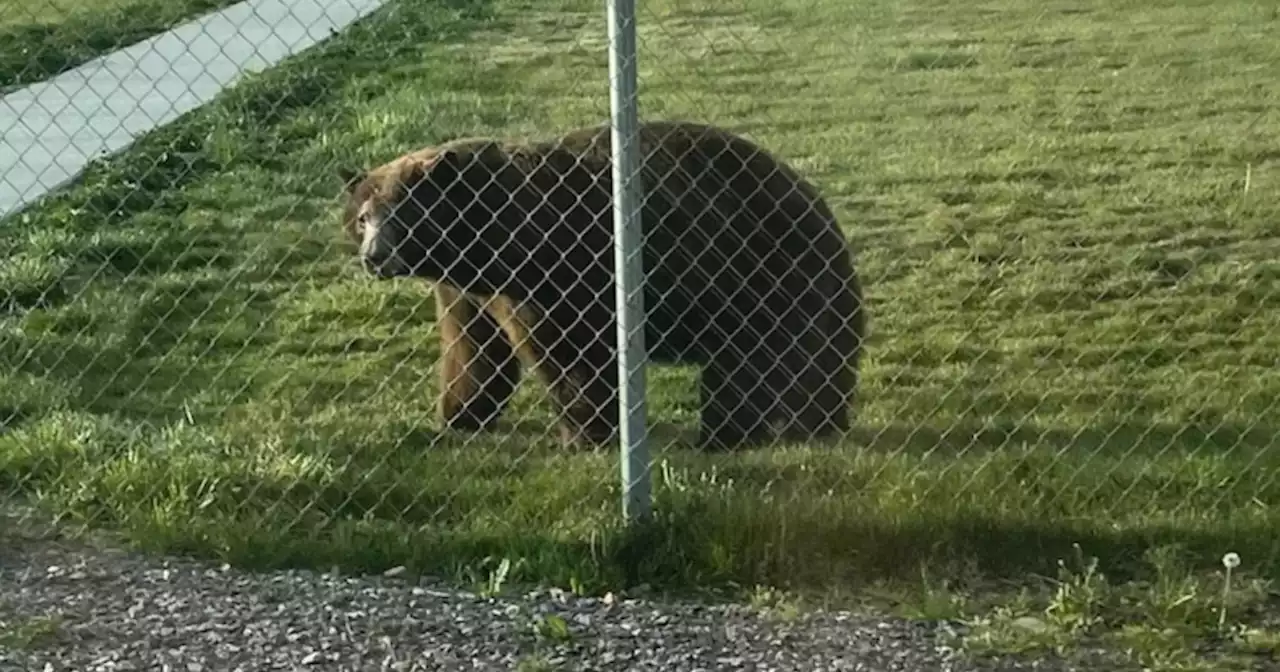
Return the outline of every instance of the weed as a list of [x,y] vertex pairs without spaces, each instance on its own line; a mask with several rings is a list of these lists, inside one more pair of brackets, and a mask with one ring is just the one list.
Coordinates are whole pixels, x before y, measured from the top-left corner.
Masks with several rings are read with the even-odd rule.
[[24,619],[14,623],[8,623],[0,622],[0,648],[7,648],[17,650],[31,650],[43,648],[50,646],[62,635],[63,619],[59,614]]
[[1055,590],[1045,611],[1049,624],[1070,634],[1083,633],[1090,631],[1101,622],[1101,610],[1110,597],[1110,589],[1105,576],[1098,572],[1098,558],[1085,558],[1079,545],[1075,545],[1077,566],[1074,570],[1067,567],[1065,561],[1059,560],[1059,569]]
[[1223,584],[1222,603],[1219,616],[1219,628],[1225,626],[1228,604],[1231,593],[1231,575],[1233,570],[1240,565],[1241,560],[1238,554],[1234,553],[1227,553],[1223,558],[1222,562],[1225,569]]
[[[1097,559],[1077,553],[1072,567],[1060,562],[1060,573],[1042,599],[1024,589],[1016,598],[1003,600],[990,612],[966,615],[970,631],[959,641],[971,654],[1049,652],[1066,657],[1100,647],[1126,662],[1151,670],[1214,670],[1247,669],[1252,659],[1270,654],[1280,633],[1262,609],[1269,598],[1267,582],[1254,579],[1227,595],[1206,588],[1215,582],[1211,574],[1193,571],[1183,549],[1174,545],[1152,548],[1146,555],[1148,570],[1143,578],[1115,585],[1097,571]],[[1245,619],[1259,623],[1252,626],[1239,623],[1223,629],[1214,609],[1225,601],[1234,605]]]
[[559,668],[548,658],[539,654],[531,654],[523,657],[517,662],[516,668],[516,672],[553,672]]
[[800,617],[804,606],[797,595],[789,595],[783,591],[767,586],[757,586],[751,591],[748,604],[761,611],[768,617],[785,622],[793,621]]
[[561,617],[555,614],[545,614],[534,617],[534,631],[539,638],[558,643],[572,641],[573,635],[566,621]]
[[920,569],[920,583],[904,592],[897,592],[893,599],[897,604],[897,614],[907,619],[930,621],[948,621],[960,619],[968,610],[969,600],[962,590],[954,589],[950,578],[944,577],[936,581],[930,577],[929,567],[923,565]]
[[512,575],[513,569],[518,573],[524,565],[523,559],[513,564],[510,558],[502,558],[486,557],[481,561],[478,571],[468,568],[463,572],[467,582],[476,587],[477,592],[481,597],[490,598],[500,596]]

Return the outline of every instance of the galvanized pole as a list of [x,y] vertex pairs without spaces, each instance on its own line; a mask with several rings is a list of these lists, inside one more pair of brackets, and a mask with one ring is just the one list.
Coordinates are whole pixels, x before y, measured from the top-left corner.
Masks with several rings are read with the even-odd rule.
[[629,523],[649,518],[652,510],[646,419],[645,379],[646,353],[643,332],[645,320],[642,289],[643,277],[641,246],[638,134],[635,0],[606,0],[610,43],[609,52],[615,267],[616,279],[617,345],[623,513]]

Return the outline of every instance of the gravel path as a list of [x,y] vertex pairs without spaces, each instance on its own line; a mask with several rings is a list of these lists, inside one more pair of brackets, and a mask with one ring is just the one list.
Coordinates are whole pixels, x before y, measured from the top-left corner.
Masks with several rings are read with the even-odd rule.
[[[863,671],[959,672],[978,669],[939,644],[928,626],[826,611],[786,621],[743,607],[578,598],[550,591],[514,598],[490,599],[402,577],[353,578],[306,572],[250,573],[176,560],[162,560],[65,541],[33,540],[14,542],[0,534],[0,670],[99,672],[133,670],[192,672],[272,670],[546,670],[655,671],[739,670],[788,672]],[[567,637],[538,637],[533,626],[548,614],[558,615],[569,628]],[[1067,669],[1057,664],[1005,662],[981,666],[985,670]]]

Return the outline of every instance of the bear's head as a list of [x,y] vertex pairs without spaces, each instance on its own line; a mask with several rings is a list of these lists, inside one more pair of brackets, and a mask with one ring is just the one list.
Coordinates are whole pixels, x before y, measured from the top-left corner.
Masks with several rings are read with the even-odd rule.
[[381,278],[413,276],[439,280],[446,274],[448,264],[459,261],[464,252],[451,242],[450,230],[462,216],[456,192],[467,158],[456,151],[430,149],[403,156],[366,172],[340,168],[339,176],[345,184],[345,202],[342,209],[342,224],[348,238],[359,246],[359,256],[364,269],[371,274]]
[[[410,153],[366,171],[340,170],[339,177],[345,182],[342,222],[348,238],[358,245],[360,261],[367,272],[379,278],[414,277],[446,282],[460,289],[481,293],[525,292],[545,281],[546,269],[562,259],[564,243],[546,233],[559,223],[578,200],[547,205],[546,182],[558,184],[562,174],[576,164],[567,155],[557,159],[570,167],[533,168],[534,160],[514,159],[510,149],[492,140],[460,140]],[[572,229],[561,236],[572,243],[581,237]]]

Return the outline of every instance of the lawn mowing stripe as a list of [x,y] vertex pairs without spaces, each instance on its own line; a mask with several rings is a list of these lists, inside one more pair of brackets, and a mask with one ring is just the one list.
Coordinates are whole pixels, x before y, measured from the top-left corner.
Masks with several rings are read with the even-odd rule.
[[60,74],[89,60],[170,29],[198,15],[235,4],[236,0],[27,0],[0,0],[0,93]]
[[15,212],[75,178],[91,160],[122,150],[140,136],[204,104],[246,74],[262,71],[287,57],[308,48],[382,5],[383,0],[248,0],[87,63],[55,77],[5,95],[0,102],[0,166],[8,166],[0,176],[0,217]]

